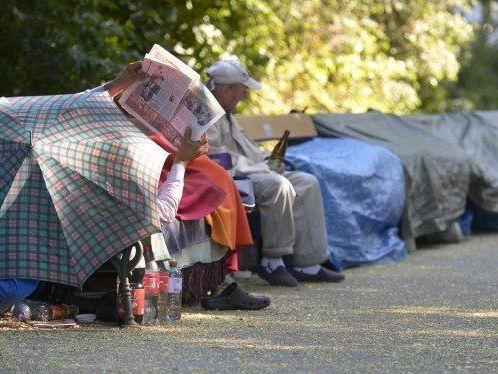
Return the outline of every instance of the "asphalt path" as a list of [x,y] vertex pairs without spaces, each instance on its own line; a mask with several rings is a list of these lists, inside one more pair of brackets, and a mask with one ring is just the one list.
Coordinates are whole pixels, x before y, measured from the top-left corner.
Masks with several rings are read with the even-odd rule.
[[498,234],[478,234],[462,243],[429,247],[411,254],[403,262],[356,268],[345,271],[346,279],[342,284],[301,284],[295,289],[269,287],[256,277],[243,281],[243,286],[251,292],[269,295],[273,304],[268,309],[255,312],[236,311],[208,312],[196,307],[185,310],[181,321],[174,324],[137,330],[113,328],[85,327],[69,330],[0,330],[0,372],[205,372],[312,372],[343,373],[498,372]]

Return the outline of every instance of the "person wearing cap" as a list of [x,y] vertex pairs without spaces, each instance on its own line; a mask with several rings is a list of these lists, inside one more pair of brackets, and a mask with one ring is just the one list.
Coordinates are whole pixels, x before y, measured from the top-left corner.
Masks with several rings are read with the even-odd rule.
[[[270,154],[261,150],[257,143],[246,136],[235,120],[232,114],[238,103],[246,99],[249,89],[259,89],[263,86],[251,77],[238,59],[217,61],[207,69],[208,80],[206,84],[227,114],[208,130],[210,148],[217,149],[224,148],[231,155],[234,172],[247,175],[253,182],[254,191],[261,217],[261,227],[263,239],[263,257],[257,268],[258,275],[273,285],[295,287],[299,281],[339,282],[345,278],[341,275],[319,265],[330,259],[326,246],[326,230],[322,199],[317,179],[310,174],[296,171],[278,173],[270,170],[265,160]],[[295,267],[287,269],[281,256],[292,254]]]

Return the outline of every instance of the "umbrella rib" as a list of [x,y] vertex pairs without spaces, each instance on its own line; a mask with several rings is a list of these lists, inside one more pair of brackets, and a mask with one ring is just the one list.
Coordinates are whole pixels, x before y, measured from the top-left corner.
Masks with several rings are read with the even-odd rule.
[[4,199],[0,208],[0,218],[8,211],[10,207],[15,201],[17,197],[22,190],[31,173],[32,161],[31,157],[26,157],[19,168],[7,194]]

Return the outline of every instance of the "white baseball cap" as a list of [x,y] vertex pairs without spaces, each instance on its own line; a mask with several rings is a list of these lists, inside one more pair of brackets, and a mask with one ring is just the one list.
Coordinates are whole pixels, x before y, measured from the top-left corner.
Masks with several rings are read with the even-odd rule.
[[258,89],[262,88],[262,84],[250,77],[246,69],[238,59],[227,59],[225,60],[220,60],[212,64],[207,70],[207,74],[215,83],[232,84],[240,83],[252,89]]

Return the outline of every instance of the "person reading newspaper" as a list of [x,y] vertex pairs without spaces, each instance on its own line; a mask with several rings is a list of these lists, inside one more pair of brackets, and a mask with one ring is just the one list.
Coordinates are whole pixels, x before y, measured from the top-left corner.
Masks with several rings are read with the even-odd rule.
[[155,133],[163,135],[172,150],[176,150],[181,143],[187,128],[191,128],[191,139],[197,142],[215,122],[224,115],[224,111],[212,94],[200,81],[199,74],[193,70],[166,50],[156,44],[145,56],[140,69],[146,76],[132,84],[124,93],[119,102],[122,108]]
[[[161,218],[167,222],[172,221],[177,213],[183,189],[186,164],[190,161],[203,159],[202,155],[208,151],[207,134],[203,134],[197,142],[191,140],[192,136],[190,127],[187,127],[174,158],[173,165],[169,171],[165,183],[160,186],[158,193],[158,200]],[[269,297],[259,295],[252,295],[243,290],[237,283],[232,283],[219,294],[203,299],[202,304],[206,309],[247,309],[254,310],[266,308],[270,303]],[[120,75],[111,81],[90,91],[97,92],[107,90],[111,97],[131,86],[150,78],[143,70],[143,64],[140,60],[128,65]],[[242,226],[246,226],[250,240],[250,234],[248,227],[247,218],[244,216],[234,220],[245,218],[245,222],[233,222],[233,226],[237,223],[238,232],[244,233]],[[226,183],[234,184],[227,172],[222,171],[223,175],[217,176],[220,181],[226,179]],[[234,241],[233,245],[240,245],[245,239],[238,234]],[[223,209],[227,209],[228,202],[224,201]],[[166,148],[162,141],[158,143],[161,147]],[[211,174],[216,172],[216,168],[212,168]],[[238,216],[236,212],[232,212],[234,217]],[[163,136],[161,140],[167,140]],[[211,162],[207,157],[206,161]],[[232,185],[233,190],[237,189]]]
[[[176,153],[174,157],[173,165],[165,183],[158,190],[158,194],[157,199],[161,218],[165,221],[170,221],[175,218],[179,202],[182,196],[183,186],[183,181],[186,164],[196,158],[206,153],[208,149],[207,136],[203,135],[199,141],[195,142],[190,140],[190,128],[185,129],[185,137],[179,145]],[[15,301],[21,299],[26,298],[35,291],[39,283],[37,280],[15,279],[0,280],[0,313],[10,308]],[[146,78],[146,74],[142,70],[142,61],[137,61],[128,65],[120,75],[111,81],[86,92],[95,93],[108,91],[109,95],[113,97],[121,91],[133,84]]]
[[[187,163],[208,152],[208,144],[207,135],[204,133],[198,141],[191,141],[191,129],[187,126],[176,150],[172,166],[166,181],[158,190],[158,202],[160,218],[167,223],[175,218],[179,203],[182,196],[184,181],[185,170]],[[123,90],[135,84],[143,81],[149,78],[145,72],[143,72],[143,61],[136,61],[128,65],[120,75],[113,80],[88,91],[94,93],[108,91],[109,95],[113,97]]]
[[[339,282],[345,277],[319,265],[329,260],[322,199],[317,179],[312,174],[296,171],[282,173],[271,171],[265,160],[268,155],[252,140],[246,136],[236,122],[232,114],[238,103],[247,98],[248,89],[258,89],[262,87],[260,83],[251,78],[243,65],[237,60],[219,60],[207,69],[208,80],[207,85],[227,113],[208,131],[210,147],[217,148],[224,147],[231,156],[235,172],[246,174],[252,180],[256,199],[261,217],[261,227],[263,239],[263,257],[257,269],[258,275],[273,285],[295,287],[298,281]],[[287,269],[281,256],[293,254],[295,267]]]

